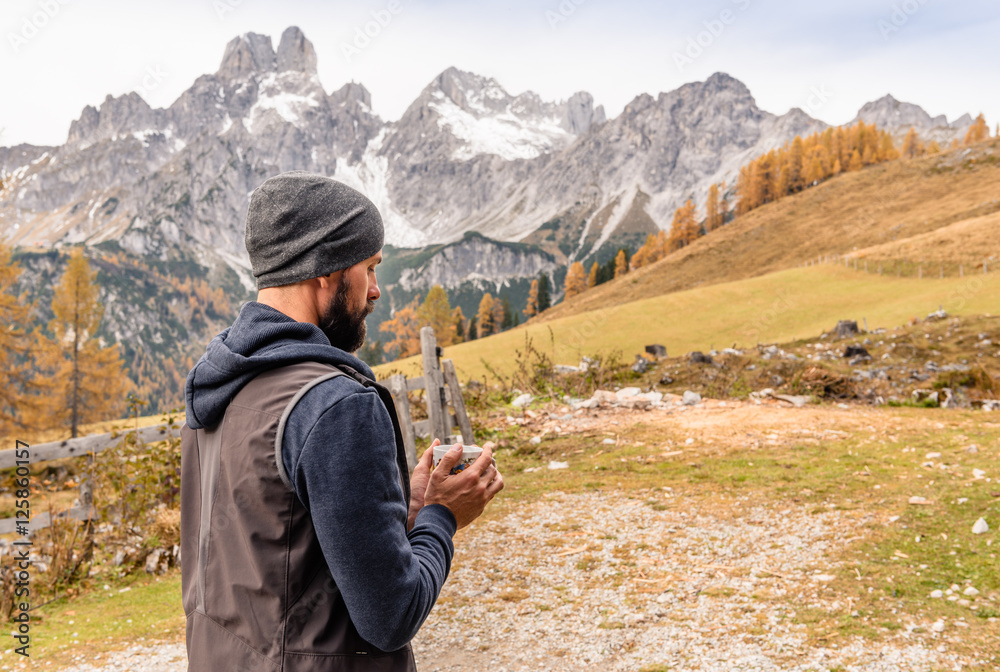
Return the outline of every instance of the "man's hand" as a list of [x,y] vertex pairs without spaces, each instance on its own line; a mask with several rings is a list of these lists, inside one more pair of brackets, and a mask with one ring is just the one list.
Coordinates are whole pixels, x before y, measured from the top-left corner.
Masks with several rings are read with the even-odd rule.
[[425,503],[425,494],[431,473],[433,461],[433,449],[441,443],[439,439],[435,439],[431,445],[422,455],[411,476],[411,493],[407,523],[407,532],[412,530],[417,515]]
[[492,450],[485,446],[480,457],[465,469],[457,474],[449,473],[462,457],[462,444],[456,444],[442,458],[431,474],[425,491],[424,505],[441,504],[447,507],[455,517],[458,529],[463,528],[481,515],[486,505],[504,486],[503,479],[492,458]]

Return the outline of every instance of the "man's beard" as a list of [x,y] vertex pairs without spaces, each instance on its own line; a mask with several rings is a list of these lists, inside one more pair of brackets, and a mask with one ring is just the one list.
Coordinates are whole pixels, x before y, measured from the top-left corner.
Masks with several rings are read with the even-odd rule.
[[364,343],[366,335],[366,326],[365,319],[374,309],[374,301],[369,300],[360,311],[352,312],[349,303],[350,284],[343,275],[336,293],[329,305],[325,314],[321,316],[319,327],[328,338],[333,346],[350,353],[356,352]]

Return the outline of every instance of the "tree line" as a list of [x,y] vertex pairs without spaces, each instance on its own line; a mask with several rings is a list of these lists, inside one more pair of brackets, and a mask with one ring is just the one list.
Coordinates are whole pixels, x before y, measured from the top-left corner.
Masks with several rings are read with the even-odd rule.
[[103,314],[96,278],[81,248],[75,248],[69,256],[65,272],[54,290],[51,306],[53,316],[44,329],[32,326],[39,306],[28,302],[25,294],[16,291],[21,272],[8,247],[0,244],[0,435],[12,436],[16,433],[31,433],[59,429],[76,438],[83,424],[118,417],[132,384],[126,377],[118,344],[105,345],[97,334]]

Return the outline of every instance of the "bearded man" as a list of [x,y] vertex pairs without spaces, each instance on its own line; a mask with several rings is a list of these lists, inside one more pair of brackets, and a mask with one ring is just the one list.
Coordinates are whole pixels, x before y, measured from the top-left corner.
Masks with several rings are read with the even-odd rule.
[[234,323],[213,339],[186,381],[186,425],[182,430],[182,577],[189,669],[211,671],[416,670],[409,643],[428,615],[449,573],[455,531],[475,520],[504,484],[487,448],[469,469],[450,475],[462,452],[456,445],[431,473],[432,449],[424,453],[410,478],[392,398],[354,353],[365,341],[365,319],[380,296],[375,269],[382,259],[383,225],[377,209],[364,195],[330,178],[295,170],[266,180],[251,195],[246,224],[246,245],[258,289],[258,299],[244,304]]

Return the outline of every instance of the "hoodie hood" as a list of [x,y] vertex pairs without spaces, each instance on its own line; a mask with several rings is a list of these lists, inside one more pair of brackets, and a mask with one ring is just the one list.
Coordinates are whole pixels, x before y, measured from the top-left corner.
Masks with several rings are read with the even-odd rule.
[[348,366],[373,379],[374,375],[369,367],[356,357],[331,345],[327,337],[317,325],[295,321],[280,311],[259,302],[252,301],[243,305],[234,323],[211,340],[205,353],[188,374],[185,389],[187,425],[193,429],[212,427],[221,420],[228,405],[245,384],[264,371],[306,361]]

